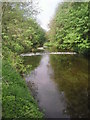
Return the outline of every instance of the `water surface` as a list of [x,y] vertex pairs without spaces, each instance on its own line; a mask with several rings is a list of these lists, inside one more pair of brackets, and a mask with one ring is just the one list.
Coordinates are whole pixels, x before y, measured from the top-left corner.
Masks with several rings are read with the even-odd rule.
[[44,54],[41,56],[31,56],[25,57],[25,63],[28,64],[32,64],[32,66],[34,66],[30,75],[27,75],[25,79],[26,79],[27,85],[31,88],[32,86],[32,90],[34,94],[35,98],[38,102],[39,106],[43,111],[44,112],[46,117],[49,118],[86,118],[88,114],[88,94],[87,90],[88,86],[88,64],[87,59],[77,55],[56,55]]

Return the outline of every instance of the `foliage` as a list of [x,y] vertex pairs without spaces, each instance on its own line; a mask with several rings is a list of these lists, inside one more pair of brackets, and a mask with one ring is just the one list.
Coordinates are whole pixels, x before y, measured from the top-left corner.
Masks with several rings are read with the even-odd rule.
[[11,49],[11,51],[18,53],[26,52],[28,51],[32,51],[33,48],[37,48],[38,46],[42,46],[43,42],[44,44],[45,39],[44,34],[45,34],[41,27],[37,24],[35,20],[31,18],[26,18],[25,19],[23,10],[20,10],[20,5],[17,5],[16,3],[16,8],[12,7],[13,4],[8,4],[8,5],[4,11],[3,13],[2,22],[2,27],[3,31],[2,35],[3,41],[4,46],[9,46],[7,47]]
[[[2,98],[3,110],[3,115],[2,113],[3,118],[23,118],[21,117],[28,118],[42,118],[43,114],[40,111],[30,92],[25,84],[26,84],[24,80],[22,79],[20,75],[26,74],[26,73],[31,71],[31,65],[24,65],[24,62],[21,56],[19,55],[22,53],[33,51],[39,46],[42,46],[45,40],[45,34],[43,30],[36,22],[31,16],[34,16],[31,14],[33,11],[27,11],[31,13],[29,18],[28,17],[26,8],[24,11],[25,6],[26,7],[27,7],[27,3],[3,3],[3,7],[2,24],[2,40],[3,38],[2,45],[2,52],[3,62],[2,69],[3,79],[2,84],[3,84],[2,88],[3,88],[2,92],[3,94]],[[31,3],[31,7],[32,9],[32,5]]]
[[71,51],[75,51],[79,53],[85,54],[89,53],[90,49],[89,36],[89,31],[90,33],[89,28],[90,26],[89,21],[90,23],[89,18],[89,12],[88,7],[89,3],[87,2],[88,3],[83,2],[85,3],[79,2],[81,3],[74,2],[76,3],[72,2],[74,3],[70,2],[72,3],[63,3],[59,5],[55,16],[53,20],[51,22],[50,27],[51,29],[48,34],[49,34],[49,41],[56,44],[53,45],[57,48],[56,49],[60,50]]
[[37,105],[37,104],[31,95],[30,92],[27,87],[24,80],[21,77],[16,71],[14,68],[12,68],[10,64],[9,64],[5,61],[3,61],[3,82],[2,99],[3,107],[2,112],[3,118],[9,118],[7,119],[15,118],[13,119],[18,118],[42,118],[43,115],[40,111],[39,113],[39,109]]
[[[3,59],[7,60],[14,68],[21,73],[26,72],[28,67],[29,68],[32,66],[27,66],[26,68],[23,64],[23,60],[22,59],[19,55],[21,53],[25,52],[34,51],[38,46],[42,46],[45,41],[45,34],[41,27],[36,23],[35,19],[31,18],[31,16],[28,18],[26,14],[26,11],[23,10],[26,5],[27,7],[27,2],[26,4],[18,3],[3,3],[3,8],[2,25],[2,35],[3,43],[2,41],[3,47]],[[23,7],[21,10],[22,5]]]

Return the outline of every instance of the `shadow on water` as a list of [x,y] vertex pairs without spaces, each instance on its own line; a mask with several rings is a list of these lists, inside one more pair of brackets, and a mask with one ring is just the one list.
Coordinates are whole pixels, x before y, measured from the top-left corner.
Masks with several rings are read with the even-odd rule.
[[43,56],[30,56],[32,57],[25,56],[24,58],[23,56],[24,64],[25,65],[32,65],[32,68],[30,69],[34,70],[39,64],[42,57]]
[[84,58],[80,56],[75,55],[73,56],[59,55],[61,56],[53,55],[51,56],[50,57],[50,62],[54,71],[54,83],[55,81],[58,85],[59,91],[62,92],[60,91],[64,92],[64,93],[66,100],[66,104],[67,104],[66,108],[66,112],[72,119],[72,117],[75,118],[87,118],[88,116],[88,89],[87,91],[88,87],[88,61]]
[[51,55],[45,54],[47,55],[39,56],[35,56],[25,57],[25,63],[27,64],[31,64],[33,67],[33,69],[30,75],[27,75],[25,79],[29,87],[33,86],[33,91],[35,91],[35,99],[40,102],[38,102],[38,103],[41,109],[43,109],[45,114],[47,118],[87,118],[88,114],[88,94],[87,90],[88,86],[88,63],[86,59],[80,56],[74,55]]

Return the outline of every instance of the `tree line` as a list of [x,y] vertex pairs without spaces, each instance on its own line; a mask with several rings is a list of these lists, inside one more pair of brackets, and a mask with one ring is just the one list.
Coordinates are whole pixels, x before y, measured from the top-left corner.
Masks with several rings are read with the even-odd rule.
[[26,73],[31,71],[31,65],[25,65],[24,62],[23,58],[19,55],[22,53],[28,52],[32,52],[36,51],[37,47],[38,47],[42,46],[45,40],[45,32],[36,21],[35,17],[38,12],[34,7],[32,1],[29,3],[5,3],[4,1],[2,8],[3,13],[2,16],[2,77],[3,75],[2,82],[2,115],[3,119],[9,119],[16,118],[20,119],[25,118],[42,118],[43,116],[42,111],[41,113],[36,102],[28,89],[24,79],[22,77],[23,74],[27,74]]
[[50,26],[50,29],[48,33],[47,32],[48,37],[48,41],[45,45],[52,47],[54,50],[63,51],[74,51],[81,54],[85,54],[83,55],[89,54],[90,50],[90,45],[89,41],[90,37],[89,38],[90,28],[89,11],[89,2],[65,2],[61,4],[57,7],[56,13],[49,26]]

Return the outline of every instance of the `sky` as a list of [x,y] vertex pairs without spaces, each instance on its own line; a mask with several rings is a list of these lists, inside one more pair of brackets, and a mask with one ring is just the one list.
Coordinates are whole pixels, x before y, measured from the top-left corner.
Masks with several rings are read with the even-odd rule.
[[49,29],[48,25],[50,21],[53,17],[55,13],[55,11],[57,7],[58,3],[59,3],[64,0],[39,0],[39,4],[38,4],[40,9],[40,13],[37,17],[37,19],[38,23],[42,26],[41,27],[47,31],[49,30]]

